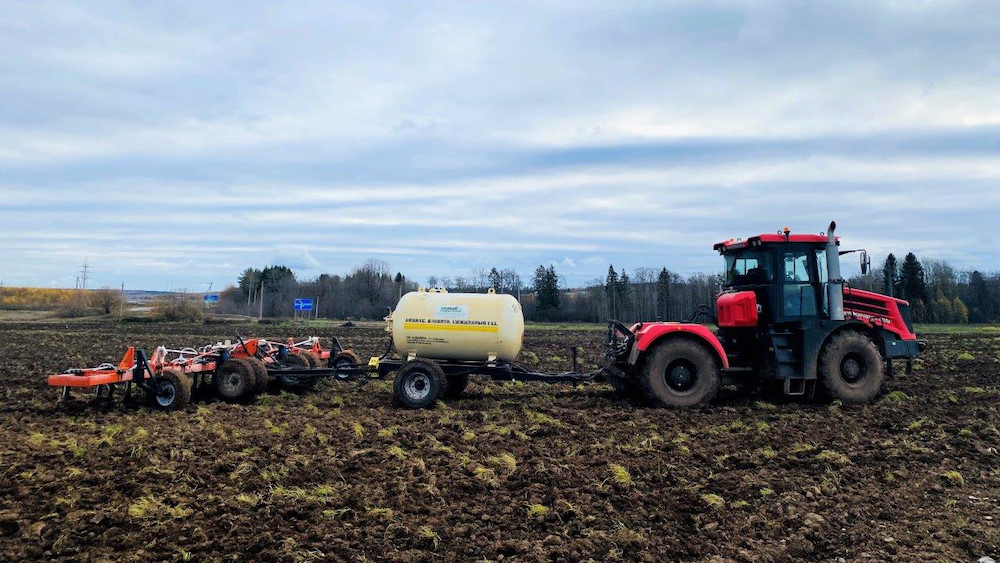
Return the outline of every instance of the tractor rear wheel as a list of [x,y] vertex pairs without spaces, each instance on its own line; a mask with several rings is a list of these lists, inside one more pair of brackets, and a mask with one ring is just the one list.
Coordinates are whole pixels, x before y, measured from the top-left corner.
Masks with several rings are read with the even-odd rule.
[[180,371],[168,369],[153,377],[151,383],[152,390],[148,395],[149,405],[156,410],[171,411],[182,409],[189,403],[191,395],[191,379]]
[[654,405],[662,407],[688,407],[710,402],[716,395],[720,386],[720,378],[715,358],[705,347],[695,342],[684,340],[675,340],[660,344],[648,355],[643,363],[639,379],[645,390],[647,397]]
[[[362,366],[362,360],[356,353],[351,350],[344,350],[329,359],[328,367],[340,370],[350,370]],[[339,380],[345,380],[349,379],[351,375],[351,371],[338,371],[335,376]]]
[[256,380],[254,369],[249,362],[238,359],[229,359],[222,365],[213,377],[214,386],[219,397],[228,402],[237,402],[253,395],[256,385]]
[[255,394],[260,394],[265,393],[270,382],[270,380],[266,365],[264,361],[256,357],[247,358],[247,360],[254,369],[255,381]]
[[872,401],[880,393],[884,378],[884,369],[882,356],[873,341],[862,333],[851,331],[834,335],[821,351],[818,364],[819,378],[824,389],[831,398],[838,399],[846,403],[864,403]]
[[463,394],[469,383],[469,374],[464,374],[460,375],[454,375],[446,376],[447,385],[447,389],[444,396],[447,398],[452,399],[458,398]]
[[405,363],[398,371],[393,386],[393,402],[395,406],[412,409],[418,409],[432,407],[438,399],[446,395],[448,391],[448,381],[441,367],[433,361],[422,359],[415,359]]

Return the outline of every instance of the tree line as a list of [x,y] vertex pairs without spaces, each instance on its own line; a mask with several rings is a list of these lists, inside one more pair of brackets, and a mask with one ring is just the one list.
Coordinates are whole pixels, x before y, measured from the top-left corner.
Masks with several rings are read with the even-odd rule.
[[[518,297],[528,321],[602,322],[608,319],[617,319],[627,322],[646,320],[678,321],[687,319],[699,305],[713,305],[716,295],[724,288],[721,274],[680,275],[664,267],[654,268],[617,269],[611,264],[604,279],[594,279],[580,287],[567,287],[553,265],[539,265],[526,285],[514,270],[497,268],[473,270],[468,276],[430,276],[423,284],[392,270],[387,262],[371,259],[344,276],[324,274],[313,280],[298,280],[291,269],[280,265],[259,269],[247,268],[234,285],[220,295],[219,312],[276,317],[293,317],[293,299],[310,298],[316,300],[314,315],[325,318],[381,319],[393,308],[401,295],[421,287],[443,287],[452,292],[485,292],[488,288]],[[855,276],[848,280],[849,287],[890,294],[909,301],[914,322],[935,323],[1000,322],[1000,272],[958,271],[945,261],[930,259],[920,260],[910,252],[901,262],[892,254],[866,275]]]

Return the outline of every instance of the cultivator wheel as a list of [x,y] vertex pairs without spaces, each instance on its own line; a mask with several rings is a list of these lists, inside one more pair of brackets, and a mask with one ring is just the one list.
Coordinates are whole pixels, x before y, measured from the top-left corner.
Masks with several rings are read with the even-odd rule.
[[217,393],[225,402],[237,402],[253,396],[256,389],[256,379],[254,369],[250,363],[244,359],[230,359],[224,363],[213,378],[214,385]]
[[463,394],[469,383],[469,374],[462,374],[460,375],[452,375],[446,376],[447,386],[444,396],[451,399],[458,398]]
[[151,389],[147,397],[150,406],[156,410],[171,411],[182,409],[190,402],[192,382],[188,376],[177,370],[165,370],[159,374],[153,377],[151,381]]
[[[295,354],[288,354],[287,358],[283,362],[289,365],[305,369],[310,369],[313,367],[310,363],[309,358],[306,357],[304,353],[299,353]],[[296,381],[292,389],[305,390],[314,388],[318,382],[318,378],[313,378],[309,379]]]
[[305,358],[308,363],[308,368],[316,368],[319,364],[319,360],[316,355],[311,352],[307,351],[299,352],[299,355]]
[[438,399],[446,395],[448,390],[448,381],[441,367],[433,361],[422,359],[415,359],[405,363],[398,371],[393,386],[393,402],[395,406],[412,409],[427,408],[433,406]]
[[252,357],[247,359],[254,371],[255,379],[255,394],[262,394],[266,391],[270,383],[270,379],[265,362],[258,358]]
[[353,369],[363,365],[361,359],[356,353],[351,350],[344,350],[329,359],[328,367],[333,368],[338,370],[335,375],[336,379],[344,381],[350,378]]

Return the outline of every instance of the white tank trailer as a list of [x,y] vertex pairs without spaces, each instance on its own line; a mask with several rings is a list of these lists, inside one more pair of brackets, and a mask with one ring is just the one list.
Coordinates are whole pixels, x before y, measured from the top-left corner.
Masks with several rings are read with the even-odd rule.
[[382,377],[394,372],[393,403],[404,408],[424,408],[432,406],[440,399],[458,397],[465,390],[470,375],[477,374],[490,377],[496,381],[582,382],[594,379],[599,373],[576,373],[576,347],[571,352],[573,363],[572,371],[559,374],[548,374],[531,371],[514,363],[522,347],[524,332],[524,319],[520,304],[513,296],[496,293],[492,288],[486,294],[450,293],[443,289],[420,290],[403,296],[387,319],[386,330],[391,333],[393,345],[401,358],[373,358],[368,367]]
[[520,305],[513,296],[497,293],[491,288],[487,294],[449,293],[445,289],[421,290],[403,295],[387,320],[386,330],[391,333],[396,350],[408,359],[419,358],[456,361],[514,361],[521,350],[524,332],[524,319]]

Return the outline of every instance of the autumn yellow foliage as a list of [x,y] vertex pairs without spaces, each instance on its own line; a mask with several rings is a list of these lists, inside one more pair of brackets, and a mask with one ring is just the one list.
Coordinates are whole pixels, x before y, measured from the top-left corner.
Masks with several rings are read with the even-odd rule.
[[28,287],[4,287],[0,292],[0,306],[11,308],[38,308],[45,309],[59,307],[81,299],[81,291],[70,289],[34,288]]

